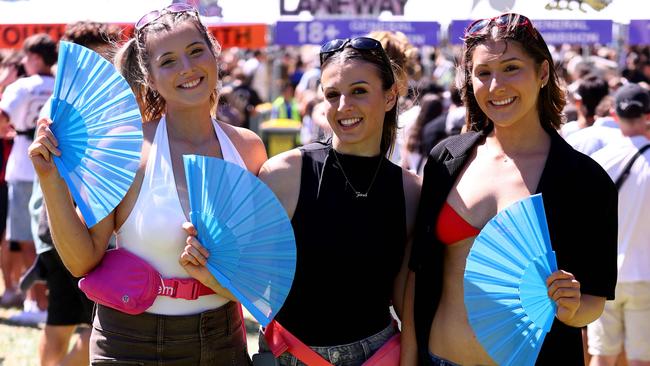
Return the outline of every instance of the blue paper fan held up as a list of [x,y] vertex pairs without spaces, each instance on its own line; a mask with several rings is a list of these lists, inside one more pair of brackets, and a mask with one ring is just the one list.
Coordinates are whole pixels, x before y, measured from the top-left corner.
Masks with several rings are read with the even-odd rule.
[[555,256],[551,246],[547,223],[541,194],[537,194],[517,202],[500,212],[487,223],[476,238],[467,259],[464,277],[464,297],[469,321],[479,341],[494,361],[501,365],[534,365],[546,334],[550,331],[557,307],[547,293],[546,278],[553,272],[558,271]]
[[136,100],[128,84],[112,64],[96,53],[80,45],[62,41],[59,45],[58,63],[50,114],[53,123],[50,127],[59,143],[60,157],[54,156],[54,162],[60,174],[65,181],[89,228],[111,213],[123,198],[133,182],[140,160],[142,141],[142,120]]
[[296,259],[296,246],[292,226],[284,208],[270,189],[254,175],[238,166],[217,158],[193,155],[184,155],[184,162],[190,205],[190,219],[198,232],[198,239],[209,252],[207,267],[220,284],[232,292],[261,325],[266,326],[280,309],[289,293],[295,273]]

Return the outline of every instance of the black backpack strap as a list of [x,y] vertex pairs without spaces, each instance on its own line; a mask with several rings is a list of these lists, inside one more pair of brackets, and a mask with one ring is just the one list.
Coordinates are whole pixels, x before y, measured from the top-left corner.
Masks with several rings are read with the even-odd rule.
[[639,149],[626,165],[622,173],[619,177],[615,182],[616,187],[620,192],[620,189],[623,184],[628,177],[632,166],[637,159],[638,158],[649,148],[650,148],[650,144],[647,144]]

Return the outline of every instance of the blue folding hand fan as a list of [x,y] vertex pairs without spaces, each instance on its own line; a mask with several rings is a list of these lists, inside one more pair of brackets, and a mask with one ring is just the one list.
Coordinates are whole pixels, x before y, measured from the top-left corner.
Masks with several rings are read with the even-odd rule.
[[238,166],[217,158],[193,155],[184,155],[184,162],[190,205],[190,219],[198,232],[198,239],[209,251],[207,267],[220,284],[232,292],[256,319],[264,326],[270,322],[283,304],[290,290],[294,276],[296,261],[296,247],[292,226],[284,208],[269,188],[254,175]]
[[121,201],[134,180],[139,163],[143,138],[141,116],[134,96],[127,82],[109,62],[96,53],[82,46],[67,42],[60,42],[59,49],[57,73],[51,105],[50,116],[53,122],[50,128],[59,142],[60,157],[54,156],[54,162],[60,174],[67,184],[76,203],[89,227],[93,226],[108,215]]
[[477,236],[467,259],[464,277],[464,297],[469,321],[479,341],[494,361],[501,365],[534,365],[546,334],[550,331],[556,310],[556,304],[547,296],[546,278],[557,269],[555,254],[551,247],[547,223],[541,193],[516,202],[490,220]]

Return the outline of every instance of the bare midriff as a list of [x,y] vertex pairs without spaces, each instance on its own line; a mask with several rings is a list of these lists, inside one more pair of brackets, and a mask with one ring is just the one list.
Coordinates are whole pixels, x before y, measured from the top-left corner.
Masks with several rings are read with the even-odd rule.
[[429,347],[430,352],[444,359],[466,366],[491,365],[496,365],[479,342],[469,323],[464,302],[463,283],[466,260],[475,237],[471,237],[450,245],[446,245],[444,250],[443,275],[443,284],[441,298],[430,330]]

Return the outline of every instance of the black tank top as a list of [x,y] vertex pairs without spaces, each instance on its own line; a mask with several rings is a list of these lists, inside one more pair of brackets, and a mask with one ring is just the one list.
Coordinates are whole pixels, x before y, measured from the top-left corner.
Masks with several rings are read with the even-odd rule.
[[297,247],[297,266],[294,281],[287,300],[275,319],[306,344],[312,346],[330,346],[350,343],[371,336],[389,325],[391,318],[389,310],[394,280],[400,268],[406,241],[405,202],[401,169],[384,157],[362,157],[336,153],[345,173],[356,190],[366,193],[381,159],[381,165],[367,197],[358,199],[345,178],[329,144],[315,143],[302,148],[302,168],[299,198],[292,221]]

